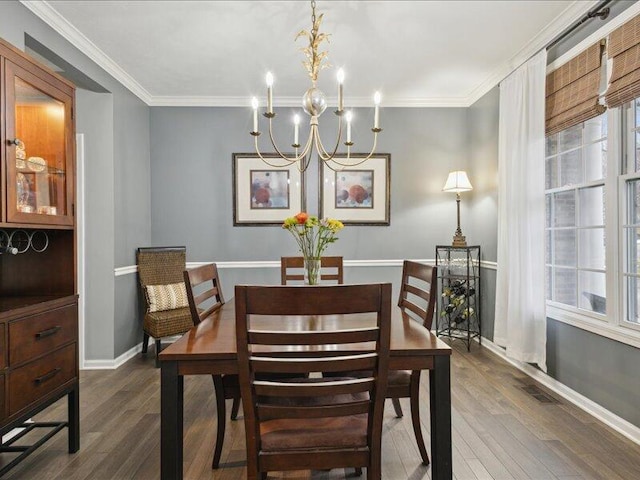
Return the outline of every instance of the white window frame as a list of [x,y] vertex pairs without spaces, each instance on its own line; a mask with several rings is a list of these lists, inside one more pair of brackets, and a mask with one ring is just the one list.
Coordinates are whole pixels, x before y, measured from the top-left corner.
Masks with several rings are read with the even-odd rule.
[[633,109],[625,107],[607,110],[607,175],[605,181],[605,236],[607,240],[605,248],[606,259],[605,263],[606,277],[606,316],[597,313],[548,300],[546,304],[547,308],[547,317],[632,346],[640,348],[640,325],[625,321],[626,309],[623,269],[625,260],[624,237],[622,230],[626,217],[626,180],[640,178],[640,172],[622,175],[622,163],[629,161],[629,148],[636,148],[627,132],[622,130],[625,124],[622,120],[622,114],[627,115],[627,122],[633,121]]

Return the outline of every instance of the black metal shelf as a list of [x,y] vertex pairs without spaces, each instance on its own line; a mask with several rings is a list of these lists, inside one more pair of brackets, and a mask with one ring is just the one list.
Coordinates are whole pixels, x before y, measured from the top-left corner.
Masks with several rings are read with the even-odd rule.
[[436,264],[438,268],[438,297],[436,319],[436,334],[441,337],[464,341],[469,352],[472,340],[476,338],[481,344],[480,257],[480,246],[457,247],[438,245],[436,249]]

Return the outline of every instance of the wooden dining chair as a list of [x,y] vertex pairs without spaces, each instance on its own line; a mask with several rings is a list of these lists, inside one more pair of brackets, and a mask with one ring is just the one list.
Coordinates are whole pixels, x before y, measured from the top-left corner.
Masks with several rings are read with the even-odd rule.
[[[247,478],[251,480],[266,479],[266,472],[354,467],[358,469],[367,467],[367,480],[381,479],[381,435],[390,346],[390,284],[366,285],[333,285],[310,287],[284,286],[236,286],[235,293],[237,345],[240,381],[244,409],[247,453]],[[260,328],[260,315],[298,316],[303,315],[352,315],[366,312],[375,314],[377,321],[357,329],[292,331]],[[333,372],[356,371],[370,372],[361,378],[346,377],[320,378],[310,375],[321,371]],[[267,373],[297,374],[300,378],[275,381],[260,380],[259,375]],[[354,351],[353,345],[367,343],[368,351]],[[293,351],[305,353],[283,356],[276,353]],[[331,345],[332,349],[319,352],[321,345]],[[371,351],[371,342],[375,342],[375,350]]]
[[[292,282],[304,282],[304,261],[303,257],[281,257],[281,285],[286,285]],[[320,281],[327,282],[334,281],[338,284],[343,284],[343,256],[325,256],[321,258],[321,264]]]
[[[225,304],[216,264],[212,263],[184,271],[184,279],[186,287],[189,307],[194,324],[198,324]],[[217,413],[217,433],[212,464],[212,469],[218,469],[224,440],[226,422],[226,399],[233,399],[231,414],[231,419],[236,421],[241,400],[238,375],[232,374],[225,375],[212,375],[216,397]]]
[[[437,293],[437,267],[406,260],[403,263],[403,269],[398,306],[407,312],[410,317],[419,322],[427,329],[431,330],[435,308]],[[402,418],[403,414],[399,400],[401,398],[410,398],[410,403],[412,422],[417,444],[424,464],[429,465],[429,458],[425,446],[421,428],[419,408],[420,370],[409,371],[405,370],[391,370],[389,376],[386,397],[391,399],[397,416]]]

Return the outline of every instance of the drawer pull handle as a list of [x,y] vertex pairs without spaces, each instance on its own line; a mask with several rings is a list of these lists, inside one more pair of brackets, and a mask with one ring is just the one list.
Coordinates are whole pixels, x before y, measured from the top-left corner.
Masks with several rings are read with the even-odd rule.
[[35,334],[36,339],[40,339],[56,334],[63,327],[59,326],[55,326],[51,328],[46,330],[41,331]]
[[49,372],[35,379],[34,382],[37,385],[39,385],[55,376],[57,374],[61,371],[61,368],[57,367]]

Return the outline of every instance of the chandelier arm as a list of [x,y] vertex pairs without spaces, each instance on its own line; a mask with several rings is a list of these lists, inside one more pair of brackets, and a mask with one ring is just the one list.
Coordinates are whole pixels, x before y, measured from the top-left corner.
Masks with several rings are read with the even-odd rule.
[[[368,160],[374,155],[377,144],[377,137],[378,133],[374,131],[374,140],[373,145],[369,154],[357,162],[353,163],[344,163],[339,161],[334,158],[329,159],[327,162],[325,159],[325,164],[331,169],[335,171],[340,171],[341,168],[336,169],[331,167],[328,161],[332,162],[343,167],[352,167],[357,166],[363,163]],[[350,157],[348,152],[348,154],[347,159],[351,158]]]
[[306,170],[310,164],[312,155],[312,151],[310,149],[307,156],[302,161],[297,164],[298,169],[301,173],[305,171],[307,171]]
[[[301,154],[297,155],[292,158],[288,157],[280,151],[276,144],[273,134],[272,124],[272,120],[270,117],[269,122],[269,135],[271,143],[274,149],[280,157],[288,163],[287,165],[290,165],[303,159],[309,151],[311,147],[311,134],[307,142]],[[256,147],[257,145],[257,139],[256,141]]]
[[[321,159],[324,161],[332,160],[336,154],[338,150],[342,136],[342,115],[339,115],[338,133],[335,147],[330,155],[326,150],[323,145],[319,135],[318,135],[316,140],[318,152]],[[346,157],[349,158],[349,155]]]
[[263,156],[260,151],[258,145],[258,140],[257,135],[254,139],[255,149],[256,153],[261,160],[268,165],[275,168],[281,168],[289,166],[294,163],[296,163],[295,159],[294,161],[290,160],[286,157],[282,157],[282,159],[287,163],[281,164],[276,164],[272,163]]
[[301,156],[296,156],[293,158],[288,157],[280,151],[276,144],[273,134],[272,123],[272,118],[269,118],[269,135],[271,143],[274,149],[279,156],[283,159],[288,162],[288,166],[300,160]]
[[313,147],[313,138],[317,133],[317,125],[311,125],[308,139],[306,144],[299,157],[302,159],[307,156],[306,162],[307,164],[304,169],[306,169],[310,160]]

